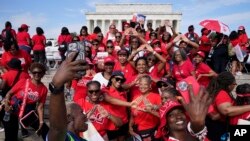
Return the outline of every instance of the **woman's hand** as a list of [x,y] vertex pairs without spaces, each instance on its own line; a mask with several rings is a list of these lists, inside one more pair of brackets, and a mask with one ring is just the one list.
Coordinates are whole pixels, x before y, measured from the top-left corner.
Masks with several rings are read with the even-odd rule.
[[64,61],[63,62],[57,71],[52,80],[53,84],[57,87],[60,87],[64,85],[65,83],[74,79],[80,79],[82,76],[77,72],[82,71],[84,71],[88,69],[88,66],[85,60],[74,60],[78,54],[79,53],[72,53],[72,55],[71,55]]
[[199,92],[198,95],[195,96],[194,94],[192,85],[189,85],[188,90],[189,88],[190,103],[186,103],[186,101],[182,98],[179,99],[182,104],[184,107],[190,118],[191,126],[192,130],[195,132],[201,131],[204,128],[205,124],[205,119],[207,114],[208,108],[212,101],[212,99],[209,95],[207,91],[205,91],[203,87],[201,87]]

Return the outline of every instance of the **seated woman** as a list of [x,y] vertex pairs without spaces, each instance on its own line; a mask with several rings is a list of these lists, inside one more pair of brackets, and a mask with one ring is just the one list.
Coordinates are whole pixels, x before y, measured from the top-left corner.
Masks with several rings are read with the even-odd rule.
[[91,121],[96,129],[103,138],[106,141],[108,141],[107,132],[106,132],[109,128],[110,122],[112,122],[114,123],[116,127],[120,127],[122,124],[122,123],[121,119],[111,114],[110,113],[108,110],[109,107],[108,106],[103,100],[104,100],[104,96],[101,91],[101,84],[97,81],[89,81],[87,84],[87,96],[84,100],[84,98],[78,100],[77,103],[82,107],[83,111],[87,114],[87,118]]
[[143,76],[139,79],[139,87],[140,93],[133,97],[133,102],[135,102],[137,106],[137,109],[132,109],[132,112],[130,117],[129,126],[129,130],[130,134],[134,136],[137,134],[141,137],[143,141],[149,141],[154,140],[154,133],[159,123],[159,117],[158,108],[161,104],[161,98],[159,94],[153,93],[151,91],[151,80],[150,76],[147,75]]
[[205,125],[205,119],[209,105],[211,102],[211,100],[206,92],[205,93],[203,89],[200,89],[199,94],[195,97],[192,90],[192,86],[189,86],[189,92],[191,101],[187,104],[182,97],[179,99],[182,104],[181,104],[175,100],[170,100],[172,99],[167,100],[164,105],[160,108],[160,112],[161,122],[160,126],[159,126],[162,132],[162,136],[157,140],[168,141],[205,141],[209,140],[206,137],[207,129]]

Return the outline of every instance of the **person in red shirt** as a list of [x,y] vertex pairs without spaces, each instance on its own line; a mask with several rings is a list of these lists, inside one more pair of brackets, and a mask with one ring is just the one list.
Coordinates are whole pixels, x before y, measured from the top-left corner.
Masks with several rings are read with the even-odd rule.
[[[213,97],[213,103],[211,104],[212,110],[209,110],[208,117],[206,120],[207,125],[208,129],[208,138],[213,141],[214,140],[220,140],[221,136],[227,132],[227,122],[228,120],[228,123],[230,118],[250,111],[250,105],[247,105],[235,106],[235,100],[232,94],[232,92],[237,84],[235,78],[233,74],[229,72],[222,72],[216,77],[212,79],[207,89],[209,94]],[[214,114],[215,115],[218,114],[217,118],[213,118]]]
[[153,30],[152,27],[152,23],[148,22],[150,23],[147,23],[147,27],[146,36],[145,37],[148,42],[150,39],[150,34]]
[[88,30],[87,26],[82,26],[82,28],[81,28],[79,37],[80,41],[84,41],[85,40],[90,41],[91,39],[90,35],[88,34]]
[[[249,105],[250,103],[250,84],[248,83],[243,83],[245,84],[238,85],[236,88],[236,94],[237,96],[236,101],[236,105],[240,106],[243,105]],[[237,125],[239,121],[239,119],[248,120],[250,120],[250,111],[248,112],[246,112],[237,116],[232,117],[230,120],[230,125]]]
[[16,37],[19,48],[25,51],[26,51],[29,55],[32,49],[30,45],[31,45],[31,40],[30,36],[28,32],[29,26],[25,24],[22,24],[20,28],[18,29],[17,38]]
[[[7,42],[7,45],[9,41],[16,40],[16,32],[13,28],[12,30],[12,26],[11,22],[7,21],[5,24],[5,29],[3,29],[1,33],[2,39],[2,44],[3,42],[2,46],[4,46],[4,42],[6,44]],[[0,46],[1,48],[1,44]]]
[[211,31],[212,30],[205,29],[207,28],[202,28],[201,32],[202,34],[201,38],[200,39],[200,43],[199,50],[204,52],[206,57],[207,57],[211,49],[211,44],[210,40],[208,36]]
[[121,32],[117,32],[115,35],[115,39],[114,43],[115,49],[116,52],[120,50],[121,49],[121,45],[120,41],[121,43],[122,33]]
[[248,46],[249,48],[249,43],[247,33],[246,35],[245,27],[243,26],[239,26],[238,31],[239,38],[238,36],[239,40],[239,45],[241,46],[242,50],[247,51]]
[[[118,128],[112,123],[110,125],[110,129],[107,133],[110,140],[114,140],[123,141],[128,133],[128,119],[127,108],[122,106],[117,106],[109,104],[109,112],[113,115],[117,116],[118,117],[122,120],[122,126]],[[127,93],[123,88],[122,90],[122,85],[126,80],[123,73],[120,71],[113,71],[107,87],[102,91],[104,91],[109,95],[114,98],[116,98],[120,100],[128,102],[127,101]]]
[[[209,140],[206,136],[207,132],[207,129],[205,124],[205,120],[207,112],[209,105],[211,102],[211,98],[209,98],[208,93],[204,92],[204,88],[200,90],[198,95],[196,96],[193,95],[192,86],[189,86],[189,93],[192,100],[187,104],[184,100],[183,98],[179,98],[179,99],[182,104],[181,104],[175,99],[171,99],[167,100],[163,106],[159,109],[160,113],[161,122],[159,126],[159,129],[156,135],[157,139],[160,139],[164,141],[198,141],[196,140],[203,141],[209,141]],[[161,131],[161,134],[158,133]]]
[[[26,72],[22,71],[21,61],[20,60],[16,58],[12,58],[7,64],[8,68],[7,67],[8,71],[3,74],[2,74],[1,78],[2,76],[2,81],[0,86],[0,90],[2,90],[7,87],[10,87],[15,85],[14,82],[16,83],[19,81],[17,80],[26,79],[30,78],[29,74]],[[1,93],[4,95],[0,95],[3,97],[1,98],[4,98],[7,92],[5,93]]]
[[1,63],[3,65],[4,69],[3,71],[5,72],[7,67],[7,63],[13,58],[18,58],[21,62],[22,67],[24,71],[28,73],[28,70],[32,61],[31,58],[31,57],[26,51],[19,49],[19,48],[16,42],[12,40],[10,48],[5,48],[6,51],[2,54],[2,58]]
[[188,28],[188,32],[184,34],[187,38],[193,42],[199,43],[197,42],[199,42],[199,38],[198,34],[194,32],[194,28],[195,29],[193,25],[190,25]]
[[[160,121],[159,118],[158,108],[161,104],[161,98],[159,94],[153,93],[151,91],[151,80],[150,76],[146,75],[139,79],[139,87],[140,93],[133,97],[132,101],[136,103],[137,107],[137,109],[132,109],[129,124],[129,130],[130,134],[134,136],[139,135],[142,139],[144,141],[150,141],[154,139],[154,135],[156,128]],[[150,107],[158,107],[156,108],[148,108]]]
[[198,81],[198,83],[206,88],[208,85],[212,77],[216,77],[217,75],[208,65],[203,62],[203,61],[205,58],[205,53],[201,51],[198,51],[195,56],[193,60],[194,60],[196,80]]
[[129,78],[135,75],[136,73],[134,67],[129,63],[131,62],[127,61],[129,52],[124,48],[123,48],[117,52],[118,60],[115,64],[114,68],[114,72],[115,70],[119,70],[122,71],[125,77],[125,78]]
[[62,33],[58,36],[58,40],[57,41],[59,46],[58,50],[59,49],[62,60],[62,61],[65,60],[66,56],[65,55],[67,49],[65,50],[66,49],[61,49],[59,48],[63,48],[67,45],[65,44],[68,44],[72,42],[72,38],[69,31],[67,27],[62,27],[61,32]]
[[45,62],[46,57],[45,55],[45,51],[46,37],[43,35],[44,33],[43,29],[41,27],[37,27],[36,29],[36,33],[38,33],[32,37],[33,50],[34,62],[38,62],[44,64]]
[[[4,125],[5,131],[7,135],[6,140],[8,141],[17,141],[18,129],[19,125],[18,124],[18,120],[28,113],[33,110],[37,110],[39,120],[35,121],[31,126],[33,128],[41,135],[42,135],[43,140],[46,140],[46,136],[48,132],[49,128],[48,127],[44,122],[43,114],[44,112],[44,105],[46,100],[47,94],[47,88],[41,81],[42,78],[45,74],[46,68],[43,64],[37,63],[33,63],[30,68],[32,74],[32,78],[30,79],[23,79],[21,80],[7,93],[5,101],[5,112],[10,112],[11,116],[10,121],[6,122],[4,122]],[[24,97],[25,97],[24,93],[26,93],[27,99],[26,97],[26,102],[24,102]],[[23,107],[24,105],[24,109],[22,112],[22,109],[20,105],[19,105],[21,102]],[[12,107],[13,109],[11,113],[11,111]],[[10,140],[9,139],[10,136]]]
[[94,70],[94,66],[92,62],[87,58],[86,59],[87,64],[88,62],[89,67],[90,68],[86,70],[86,74],[80,79],[74,79],[72,82],[72,86],[70,86],[74,89],[74,93],[73,100],[75,102],[79,99],[83,98],[85,99],[87,95],[87,89],[86,84],[93,79],[93,78],[96,73]]
[[92,123],[96,129],[103,138],[106,141],[108,141],[107,132],[106,132],[109,128],[110,121],[111,122],[113,122],[117,127],[121,126],[122,122],[120,118],[117,117],[109,112],[109,108],[107,104],[102,100],[104,100],[104,96],[101,91],[101,84],[97,81],[89,81],[87,84],[87,97],[84,99],[79,99],[76,103],[80,105],[85,113],[87,114],[87,117]]
[[174,66],[172,72],[173,79],[174,77],[176,81],[179,81],[188,77],[189,76],[194,76],[195,78],[195,73],[194,68],[190,60],[188,59],[186,54],[184,50],[182,49],[178,49],[180,50],[175,51],[173,55]]
[[114,44],[112,40],[107,40],[106,45],[106,52],[108,52],[108,55],[114,58],[114,59],[118,57],[116,56],[117,54],[115,50],[114,49]]

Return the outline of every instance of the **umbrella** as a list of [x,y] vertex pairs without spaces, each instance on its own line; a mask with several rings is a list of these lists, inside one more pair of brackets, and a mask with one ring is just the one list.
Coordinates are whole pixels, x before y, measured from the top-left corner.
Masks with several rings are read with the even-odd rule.
[[230,29],[229,29],[228,25],[225,24],[217,20],[204,20],[199,23],[199,24],[204,27],[208,29],[209,30],[211,30],[221,33],[228,35],[230,33]]

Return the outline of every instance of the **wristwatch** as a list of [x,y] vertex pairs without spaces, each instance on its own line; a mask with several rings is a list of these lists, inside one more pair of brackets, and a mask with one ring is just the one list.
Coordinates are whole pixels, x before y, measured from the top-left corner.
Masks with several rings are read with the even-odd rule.
[[53,94],[61,94],[59,93],[64,92],[64,85],[58,88],[54,86],[54,85],[51,81],[49,84],[49,89],[52,95]]

